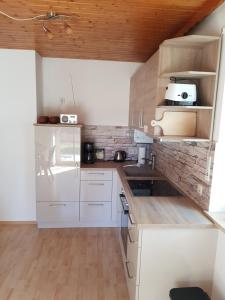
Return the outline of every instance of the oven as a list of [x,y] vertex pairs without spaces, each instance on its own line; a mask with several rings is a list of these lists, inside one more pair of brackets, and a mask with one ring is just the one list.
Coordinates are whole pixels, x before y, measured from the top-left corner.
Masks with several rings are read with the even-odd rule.
[[126,198],[124,194],[122,193],[118,196],[120,196],[121,206],[122,204],[121,221],[121,236],[124,252],[126,258],[127,256],[127,246],[128,228],[129,210],[129,206]]

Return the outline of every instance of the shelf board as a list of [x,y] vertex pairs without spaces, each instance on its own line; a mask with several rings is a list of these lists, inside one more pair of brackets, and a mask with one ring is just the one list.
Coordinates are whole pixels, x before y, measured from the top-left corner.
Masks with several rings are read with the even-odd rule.
[[153,139],[158,141],[161,142],[182,142],[180,141],[187,142],[208,142],[211,140],[197,137],[193,137],[177,136],[154,136]]
[[164,109],[172,111],[177,111],[194,110],[213,110],[213,107],[211,106],[176,106],[162,105],[158,105],[157,108],[162,109]]
[[46,124],[40,123],[35,123],[32,125],[37,126],[52,127],[77,127],[81,128],[84,126],[81,124],[65,124],[65,123],[63,124],[59,123],[55,124],[47,123]]
[[160,77],[165,78],[173,78],[171,77],[178,78],[188,78],[186,79],[193,78],[203,78],[207,77],[216,76],[216,72],[212,72],[194,71],[181,71],[183,72],[178,72],[164,73],[160,75]]
[[221,39],[220,38],[219,36],[211,36],[193,35],[189,35],[187,36],[179,37],[171,39],[166,40],[160,45],[165,46],[184,47],[188,47],[201,48],[210,43],[217,42]]

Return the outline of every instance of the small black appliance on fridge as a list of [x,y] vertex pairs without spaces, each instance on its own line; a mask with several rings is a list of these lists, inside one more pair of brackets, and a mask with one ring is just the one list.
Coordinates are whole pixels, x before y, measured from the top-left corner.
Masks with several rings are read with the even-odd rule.
[[83,144],[83,150],[82,152],[83,162],[88,164],[89,162],[90,164],[95,162],[95,158],[94,143],[90,142],[86,142],[84,143]]

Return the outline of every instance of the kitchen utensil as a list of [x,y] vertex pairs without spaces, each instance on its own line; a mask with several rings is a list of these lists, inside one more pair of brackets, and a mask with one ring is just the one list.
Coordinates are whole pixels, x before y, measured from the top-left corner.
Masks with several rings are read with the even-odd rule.
[[121,162],[125,161],[126,157],[127,156],[125,151],[116,151],[114,157],[114,161],[117,162]]
[[160,126],[163,132],[163,135],[178,136],[185,136],[192,137],[196,135],[196,112],[170,112],[166,111],[163,115],[162,119],[157,121],[158,120],[152,120],[151,125],[151,126],[155,127],[156,126]]
[[167,104],[167,105],[184,106],[192,106],[196,104],[197,96],[197,89],[195,84],[189,84],[173,83],[169,83],[166,89],[165,99]]

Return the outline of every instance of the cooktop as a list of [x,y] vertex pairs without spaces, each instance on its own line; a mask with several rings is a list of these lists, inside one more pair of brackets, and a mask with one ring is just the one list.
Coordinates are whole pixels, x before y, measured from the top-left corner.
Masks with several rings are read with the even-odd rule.
[[164,196],[176,196],[183,195],[173,187],[168,181],[164,180],[157,180],[153,179],[155,180],[128,180],[128,183],[133,194],[133,196],[144,196],[142,197],[149,196],[155,196],[153,197],[159,196],[163,197]]

